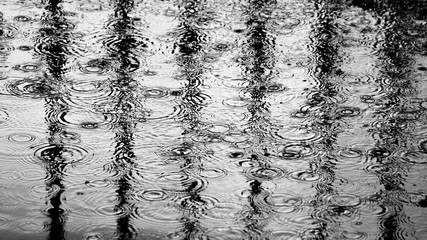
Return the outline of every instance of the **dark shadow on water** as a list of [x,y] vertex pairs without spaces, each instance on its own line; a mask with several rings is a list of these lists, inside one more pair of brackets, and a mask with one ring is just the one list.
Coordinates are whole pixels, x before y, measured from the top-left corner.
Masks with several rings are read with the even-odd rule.
[[[63,100],[66,96],[68,92],[64,92],[66,81],[63,77],[67,60],[67,43],[69,30],[60,27],[64,25],[68,25],[68,21],[64,16],[62,7],[60,5],[62,1],[52,0],[46,2],[45,12],[43,13],[42,22],[44,27],[40,31],[41,35],[37,41],[44,43],[44,51],[40,57],[46,62],[47,68],[47,72],[42,78],[42,84],[52,90],[47,93],[45,97],[46,120],[48,127],[48,145],[41,148],[39,156],[42,160],[46,173],[46,186],[49,191],[46,198],[47,202],[50,206],[46,209],[46,214],[50,219],[50,223],[46,225],[49,240],[60,240],[66,238],[65,226],[67,215],[67,210],[62,207],[63,195],[66,189],[64,182],[64,175],[67,167],[70,163],[67,157],[68,151],[66,142],[60,137],[68,132],[58,118],[58,112],[66,114],[68,107]],[[49,34],[46,34],[46,29],[50,29]]]
[[209,96],[204,93],[200,87],[203,83],[202,76],[205,68],[202,61],[206,35],[199,26],[200,16],[207,15],[205,1],[193,0],[178,3],[179,15],[178,13],[179,26],[173,31],[176,38],[173,52],[183,80],[181,89],[182,93],[179,103],[182,115],[179,119],[182,123],[183,132],[179,142],[178,148],[191,150],[189,154],[184,154],[174,157],[179,157],[179,172],[187,179],[181,182],[180,191],[175,193],[179,195],[176,204],[181,214],[180,221],[183,227],[174,233],[185,240],[198,239],[207,231],[199,219],[206,213],[208,207],[209,201],[202,193],[207,184],[206,179],[198,174],[202,170],[204,155],[203,150],[203,144],[194,141],[191,137],[198,133],[203,125],[201,121],[201,111],[205,103]]
[[316,194],[311,202],[313,209],[311,215],[317,226],[308,228],[300,234],[305,239],[329,239],[337,234],[337,229],[341,223],[338,218],[344,214],[352,212],[351,206],[333,204],[326,200],[332,197],[340,194],[333,187],[336,178],[335,167],[337,161],[336,157],[333,153],[338,135],[345,121],[338,112],[340,102],[336,100],[341,96],[337,86],[340,80],[340,72],[339,65],[341,62],[339,39],[341,34],[337,21],[342,13],[342,7],[339,1],[325,1],[319,0],[313,2],[315,8],[316,18],[312,26],[312,30],[310,35],[311,61],[310,72],[315,82],[313,89],[309,93],[305,109],[309,109],[309,125],[320,135],[320,139],[314,144],[318,156],[314,159],[310,161],[309,172],[320,179],[314,183]]
[[114,73],[109,83],[113,93],[108,103],[112,111],[104,113],[112,116],[113,121],[110,124],[115,135],[113,139],[114,152],[111,172],[112,171],[115,179],[117,199],[115,203],[114,210],[117,216],[116,225],[116,230],[114,239],[123,240],[137,239],[138,233],[133,222],[136,209],[135,204],[131,201],[131,196],[133,189],[131,172],[136,165],[136,157],[134,151],[135,143],[134,138],[134,134],[137,123],[144,120],[137,117],[142,107],[141,99],[138,96],[138,85],[136,81],[132,76],[132,72],[138,69],[140,64],[135,54],[138,47],[145,44],[143,40],[139,36],[138,32],[135,28],[133,20],[130,15],[135,5],[134,1],[112,1],[114,12],[109,19],[107,25],[108,31],[103,42],[104,47],[109,55],[108,56],[110,63],[113,67]]
[[244,204],[244,208],[240,211],[239,221],[244,227],[243,231],[245,239],[264,239],[269,235],[265,228],[271,219],[273,210],[267,200],[271,193],[263,186],[276,179],[282,177],[281,170],[273,165],[269,157],[271,154],[268,149],[273,141],[269,134],[272,124],[270,121],[270,105],[267,101],[268,96],[272,93],[272,88],[281,86],[274,83],[276,58],[275,53],[275,37],[272,33],[270,21],[277,2],[273,0],[261,1],[254,1],[250,0],[241,3],[243,7],[243,13],[242,17],[245,21],[246,27],[244,42],[242,46],[242,54],[245,60],[240,63],[243,78],[248,82],[247,86],[242,90],[243,94],[249,96],[247,108],[249,115],[244,131],[251,135],[253,138],[251,145],[248,149],[249,160],[253,166],[244,170],[248,186],[247,193],[247,203]]
[[383,23],[381,27],[383,37],[377,45],[380,75],[378,81],[386,93],[376,101],[377,106],[376,113],[377,120],[371,129],[375,142],[375,146],[368,154],[369,163],[378,166],[378,170],[374,172],[383,188],[375,194],[376,204],[385,211],[378,215],[378,225],[380,232],[377,239],[415,239],[415,230],[404,208],[404,202],[410,199],[405,187],[407,185],[405,177],[408,173],[410,166],[401,154],[412,145],[415,137],[411,131],[420,114],[420,108],[410,101],[412,97],[416,96],[416,87],[411,75],[413,70],[411,47],[411,38],[402,34],[412,27],[413,12],[409,7],[416,6],[416,1],[378,1],[382,5],[369,7]]

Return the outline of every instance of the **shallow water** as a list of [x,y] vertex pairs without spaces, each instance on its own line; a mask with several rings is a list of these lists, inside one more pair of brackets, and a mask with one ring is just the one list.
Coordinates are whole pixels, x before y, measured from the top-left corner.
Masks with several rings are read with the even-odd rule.
[[261,1],[249,0],[154,0],[140,1],[66,0],[19,1],[3,0],[0,7],[0,239],[337,239],[427,239],[427,80],[427,5],[421,1],[363,0],[344,1],[334,0]]

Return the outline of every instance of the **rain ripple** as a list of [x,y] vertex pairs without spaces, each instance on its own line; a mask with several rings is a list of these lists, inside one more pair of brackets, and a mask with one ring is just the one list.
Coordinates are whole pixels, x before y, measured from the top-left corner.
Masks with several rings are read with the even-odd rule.
[[[56,30],[45,28],[40,30],[43,35],[47,35],[42,37],[37,38],[34,47],[30,47],[34,50],[34,52],[41,56],[56,58],[60,55],[67,56],[84,56],[85,51],[76,41],[79,39],[75,35],[71,34],[66,35],[59,38],[53,34]],[[57,50],[51,48],[59,44],[61,45],[61,50],[58,54]],[[71,39],[74,37],[76,39]],[[28,50],[23,50],[26,51]]]
[[0,55],[3,56],[7,56],[9,55],[15,50],[13,46],[5,45],[7,44],[0,43]]
[[207,210],[208,211],[214,208],[219,202],[219,200],[213,196],[203,194],[193,195],[183,196],[177,197],[174,201],[179,207],[182,210],[205,215]]
[[159,175],[156,182],[162,189],[172,192],[182,192],[180,193],[186,192],[190,190],[199,192],[207,188],[209,183],[207,179],[203,178],[199,178],[194,176],[190,176],[190,175],[184,172],[164,172]]
[[229,220],[233,220],[237,218],[239,212],[243,207],[244,206],[238,203],[224,202],[219,202],[215,204],[214,208],[208,209],[210,210],[206,213],[206,217],[212,219],[220,221]]
[[298,196],[289,194],[284,194],[276,193],[278,194],[273,193],[275,194],[269,195],[267,196],[265,200],[272,207],[273,211],[280,213],[286,213],[286,214],[300,211],[301,206],[304,204],[304,199]]
[[310,130],[307,126],[295,125],[285,125],[280,128],[275,129],[275,131],[272,131],[273,137],[283,140],[287,140],[291,142],[298,142],[311,143],[319,141],[322,137],[318,131],[310,131]]
[[277,167],[270,166],[268,167],[257,166],[253,167],[245,168],[244,172],[248,177],[257,179],[261,181],[266,180],[270,180],[279,178],[284,177],[285,173],[281,168]]
[[67,110],[48,112],[47,116],[50,121],[56,121],[65,126],[79,127],[85,129],[95,129],[109,124],[116,121],[113,115],[107,115],[99,113],[90,110],[78,109],[73,110]]
[[25,72],[35,72],[42,71],[44,66],[38,63],[25,63],[23,64],[13,66],[14,71],[15,70],[19,70]]
[[133,198],[134,200],[139,201],[146,201],[150,202],[157,201],[164,201],[170,198],[170,194],[166,191],[161,189],[146,189],[142,191],[135,193],[135,195]]
[[28,22],[32,21],[32,18],[28,16],[22,15],[18,15],[13,18],[13,19],[18,22]]
[[292,181],[293,180],[304,182],[316,182],[323,178],[322,177],[319,173],[311,170],[298,170],[289,173],[289,177]]
[[108,85],[101,81],[95,81],[91,82],[85,81],[80,81],[78,82],[74,82],[66,86],[69,92],[73,97],[69,99],[69,103],[74,106],[77,107],[87,106],[100,101],[106,99],[111,96],[114,92]]
[[84,145],[78,144],[52,144],[47,143],[43,144],[37,145],[31,147],[34,153],[33,156],[25,156],[30,159],[24,159],[24,161],[28,161],[30,163],[39,163],[48,164],[54,160],[61,165],[69,165],[80,164],[89,165],[94,157],[94,151],[89,147]]
[[281,158],[293,160],[296,159],[307,158],[307,157],[315,155],[316,152],[314,148],[310,145],[303,143],[293,143],[295,144],[290,144],[284,145],[279,147],[279,155]]
[[220,240],[224,240],[245,239],[249,239],[251,238],[248,232],[244,230],[239,227],[215,227],[217,228],[212,229],[207,232],[203,234],[203,238],[200,239],[202,239],[207,238],[205,239]]
[[35,98],[43,98],[57,94],[57,91],[49,85],[45,79],[39,78],[35,79],[31,78],[26,78],[18,80],[6,84],[6,88],[8,92],[12,95],[20,97]]

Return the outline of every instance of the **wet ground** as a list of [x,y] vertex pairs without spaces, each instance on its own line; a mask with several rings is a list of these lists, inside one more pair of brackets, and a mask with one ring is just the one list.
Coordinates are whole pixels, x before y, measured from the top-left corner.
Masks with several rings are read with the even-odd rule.
[[427,3],[420,1],[366,0],[276,0],[177,0],[117,1],[87,0],[78,1],[38,0],[22,1],[2,0],[0,7],[0,239],[270,239],[427,239]]

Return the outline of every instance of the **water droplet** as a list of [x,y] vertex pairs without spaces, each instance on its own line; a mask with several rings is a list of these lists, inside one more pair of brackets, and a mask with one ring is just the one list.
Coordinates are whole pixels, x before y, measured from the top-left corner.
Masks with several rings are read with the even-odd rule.
[[142,192],[137,194],[137,198],[140,199],[148,201],[161,201],[166,200],[169,196],[167,192],[163,190],[159,189],[147,189],[149,190],[145,190]]
[[229,152],[229,157],[232,158],[241,158],[245,155],[244,154],[243,152],[231,152],[230,154]]
[[295,180],[309,182],[313,182],[317,181],[321,179],[321,177],[318,173],[308,170],[298,170],[300,171],[295,171],[290,173],[289,176],[290,178]]
[[27,16],[21,15],[17,15],[19,16],[15,16],[14,19],[15,21],[22,22],[27,22],[31,21],[31,18]]

